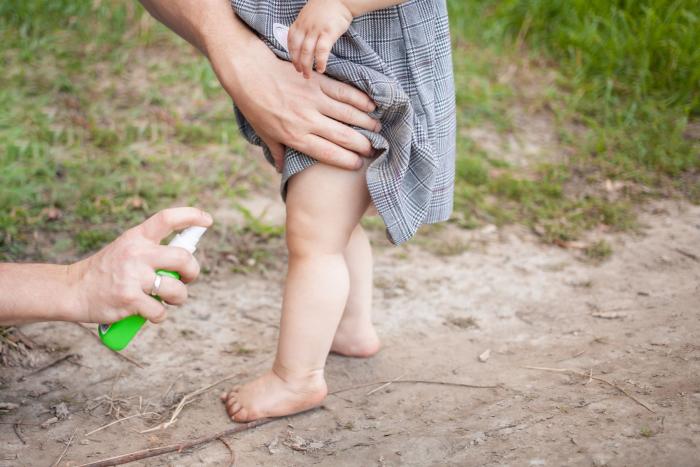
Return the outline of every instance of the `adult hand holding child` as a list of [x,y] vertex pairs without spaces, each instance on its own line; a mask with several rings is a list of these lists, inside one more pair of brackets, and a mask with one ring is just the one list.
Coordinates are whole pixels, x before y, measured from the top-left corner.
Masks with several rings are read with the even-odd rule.
[[234,14],[227,0],[140,0],[145,8],[155,17],[206,55],[222,85],[267,147],[275,160],[277,169],[281,169],[286,146],[292,148],[321,162],[345,169],[359,169],[363,165],[362,158],[372,156],[373,152],[369,141],[350,125],[378,132],[379,122],[367,114],[375,109],[375,105],[367,95],[353,86],[314,72],[308,72],[309,79],[305,79],[295,71],[294,65],[277,58],[265,43]]

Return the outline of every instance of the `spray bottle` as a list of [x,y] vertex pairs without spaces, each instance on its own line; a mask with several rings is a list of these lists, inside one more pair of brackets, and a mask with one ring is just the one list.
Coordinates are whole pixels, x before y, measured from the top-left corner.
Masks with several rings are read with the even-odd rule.
[[[112,350],[119,351],[123,350],[135,336],[147,320],[139,315],[131,315],[121,320],[111,324],[100,324],[98,327],[98,333],[103,343]],[[193,254],[200,239],[207,229],[205,227],[193,226],[185,229],[174,237],[167,246],[174,246],[182,248]],[[155,274],[171,277],[179,280],[180,276],[177,272],[158,269]],[[159,301],[163,301],[159,296],[152,297]]]

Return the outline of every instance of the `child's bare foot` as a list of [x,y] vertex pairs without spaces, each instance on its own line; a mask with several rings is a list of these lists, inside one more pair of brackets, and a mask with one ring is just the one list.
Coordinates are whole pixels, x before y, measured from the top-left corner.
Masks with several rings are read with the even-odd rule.
[[237,422],[245,422],[267,417],[276,417],[294,414],[318,406],[323,400],[327,394],[327,387],[322,373],[313,374],[305,378],[284,380],[273,371],[269,371],[257,379],[242,386],[234,387],[230,392],[222,394],[221,398],[231,419]]
[[354,319],[351,317],[344,317],[338,327],[331,348],[331,352],[350,357],[364,358],[371,357],[379,351],[381,344],[374,327],[368,320]]

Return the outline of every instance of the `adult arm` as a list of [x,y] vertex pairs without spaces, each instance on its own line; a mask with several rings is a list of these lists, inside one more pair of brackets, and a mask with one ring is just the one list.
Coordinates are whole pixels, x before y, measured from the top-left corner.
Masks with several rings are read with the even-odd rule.
[[363,164],[359,156],[372,156],[372,149],[368,140],[348,125],[353,125],[378,132],[380,124],[368,115],[375,107],[369,97],[354,87],[314,72],[310,81],[297,74],[292,64],[278,59],[258,37],[234,14],[227,0],[140,0],[146,9],[155,17],[201,51],[209,60],[221,84],[270,150],[280,168],[285,146],[298,150],[322,162],[348,169],[357,169]]
[[181,248],[160,245],[160,241],[172,232],[193,225],[208,227],[213,222],[209,215],[195,208],[174,208],[159,212],[143,223],[127,231],[96,254],[82,261],[69,265],[29,264],[14,264],[0,263],[0,324],[6,325],[37,321],[65,321],[111,323],[132,314],[139,314],[154,322],[163,321],[166,316],[165,307],[148,295],[154,282],[156,268],[180,272],[183,282],[170,277],[162,277],[159,295],[167,304],[180,305],[187,299],[186,283],[194,280],[199,272],[198,263],[189,252]]

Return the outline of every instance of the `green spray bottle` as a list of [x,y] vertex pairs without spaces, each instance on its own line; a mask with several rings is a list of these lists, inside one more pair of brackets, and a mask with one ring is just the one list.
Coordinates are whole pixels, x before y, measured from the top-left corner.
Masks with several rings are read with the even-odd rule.
[[[103,343],[112,350],[119,351],[123,350],[135,336],[146,322],[145,318],[139,315],[131,315],[121,320],[111,324],[100,324],[98,327],[98,333]],[[200,239],[207,229],[205,227],[193,226],[185,229],[175,236],[167,245],[183,248],[193,254]],[[158,269],[155,274],[171,277],[179,280],[180,276],[177,272]],[[162,301],[160,297],[154,296],[153,298],[159,301]]]

